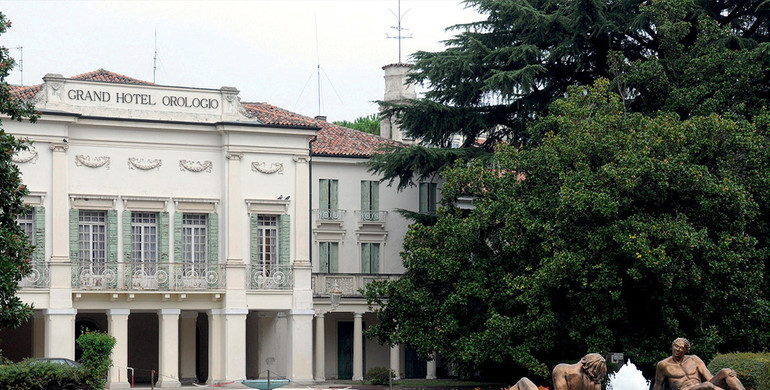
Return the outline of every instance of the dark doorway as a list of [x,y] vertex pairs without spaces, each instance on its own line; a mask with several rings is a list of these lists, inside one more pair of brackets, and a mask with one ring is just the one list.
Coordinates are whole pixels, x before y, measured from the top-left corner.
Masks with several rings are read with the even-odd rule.
[[426,361],[419,359],[417,354],[411,347],[405,347],[405,370],[404,374],[406,378],[425,378],[427,374],[427,368]]
[[338,379],[352,379],[353,371],[353,322],[338,322],[337,348],[338,364]]

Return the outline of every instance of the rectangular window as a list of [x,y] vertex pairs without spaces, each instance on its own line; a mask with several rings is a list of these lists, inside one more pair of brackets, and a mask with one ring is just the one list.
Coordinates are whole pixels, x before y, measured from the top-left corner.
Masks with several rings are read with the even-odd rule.
[[278,216],[272,215],[257,215],[257,264],[267,270],[278,263],[278,240],[279,220]]
[[380,219],[379,208],[379,181],[361,181],[361,221],[377,221]]
[[338,273],[338,242],[319,242],[319,272],[324,273]]
[[105,211],[80,210],[78,217],[78,225],[79,257],[82,269],[86,269],[95,275],[101,275],[105,272],[106,258],[107,218]]
[[427,214],[435,214],[437,210],[437,183],[419,183],[419,212]]
[[195,271],[200,276],[205,274],[206,264],[208,260],[208,234],[207,230],[208,222],[208,214],[189,214],[185,213],[182,217],[182,241],[183,261],[185,265],[185,272]]
[[367,274],[375,274],[379,273],[379,265],[380,243],[361,243],[361,255],[362,273]]
[[157,266],[158,256],[158,214],[145,212],[131,212],[131,229],[132,259],[134,263],[134,269],[137,271],[143,271],[150,275],[154,275]]
[[332,220],[340,220],[340,213],[338,209],[338,180],[334,179],[320,179],[319,184],[319,219]]
[[18,224],[22,229],[27,237],[29,243],[34,245],[34,227],[35,229],[34,222],[35,213],[33,208],[28,208],[17,216],[16,220]]

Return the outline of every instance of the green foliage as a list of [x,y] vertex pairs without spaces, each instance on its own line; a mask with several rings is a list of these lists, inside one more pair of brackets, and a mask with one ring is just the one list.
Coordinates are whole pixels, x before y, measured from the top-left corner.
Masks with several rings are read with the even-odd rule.
[[[661,0],[649,2],[640,0],[597,1],[500,0],[466,0],[466,5],[477,9],[487,19],[453,27],[457,34],[445,43],[445,50],[438,52],[418,52],[413,55],[412,81],[429,88],[424,98],[400,104],[380,103],[387,107],[383,115],[394,115],[407,135],[437,147],[448,148],[454,134],[464,137],[463,148],[480,147],[491,153],[500,142],[518,147],[532,143],[529,124],[546,113],[550,104],[563,96],[571,86],[589,85],[599,78],[609,78],[622,96],[628,111],[656,114],[659,110],[678,113],[683,120],[693,115],[732,114],[748,119],[766,106],[770,95],[770,3],[764,0],[728,1]],[[409,186],[414,180],[408,173],[425,176],[436,173],[437,164],[394,168],[398,156],[381,170],[387,180],[399,179],[399,187]]]
[[395,373],[393,371],[381,366],[377,366],[369,369],[366,374],[366,379],[368,379],[371,385],[386,385],[390,382],[388,376],[390,373],[390,378],[392,381],[395,377]]
[[332,123],[345,127],[361,131],[367,133],[376,135],[380,135],[380,118],[378,114],[372,114],[372,115],[356,118],[353,122],[347,121],[337,121]]
[[[27,187],[22,184],[18,167],[13,163],[12,158],[14,153],[28,148],[28,141],[18,139],[8,134],[0,127],[0,327],[17,327],[32,314],[32,306],[23,302],[15,295],[20,279],[31,270],[30,260],[33,248],[16,221],[16,217],[26,209],[22,197],[28,193]],[[8,84],[5,80],[15,63],[8,53],[8,49],[0,46],[0,113],[10,116],[12,120],[21,120],[26,117],[34,122],[39,115],[29,103],[20,103],[11,96]],[[0,12],[0,34],[4,33],[12,24]]]
[[77,344],[83,349],[83,353],[81,357],[81,363],[83,367],[90,375],[87,379],[87,383],[95,389],[103,389],[106,384],[107,375],[112,363],[111,356],[112,350],[116,342],[115,338],[104,332],[95,332],[85,331],[76,340]]
[[708,368],[713,374],[724,368],[731,368],[736,371],[738,378],[747,390],[770,390],[770,353],[731,353],[727,354],[719,354],[709,363]]
[[94,390],[103,388],[94,388],[87,384],[87,379],[91,376],[85,369],[49,362],[45,362],[30,360],[19,363],[0,365],[0,388],[11,390],[46,390],[50,389],[65,390]]
[[[538,144],[525,148],[499,147],[491,164],[458,162],[444,172],[444,205],[434,226],[412,224],[405,239],[403,256],[406,272],[399,281],[371,283],[366,291],[368,301],[376,306],[379,323],[367,328],[368,335],[386,343],[410,345],[424,358],[435,351],[462,370],[473,372],[479,365],[512,363],[541,378],[549,376],[547,361],[575,361],[587,352],[623,351],[636,363],[649,370],[670,352],[670,342],[677,337],[688,337],[693,344],[693,351],[707,361],[718,351],[760,349],[770,344],[766,324],[770,323],[769,282],[766,277],[770,244],[770,145],[767,112],[762,112],[754,122],[715,114],[680,120],[676,114],[662,113],[653,117],[626,112],[621,96],[609,92],[609,82],[605,79],[588,88],[570,88],[567,98],[556,102],[548,115],[529,127]],[[468,212],[450,206],[461,196],[473,196],[475,209]]]

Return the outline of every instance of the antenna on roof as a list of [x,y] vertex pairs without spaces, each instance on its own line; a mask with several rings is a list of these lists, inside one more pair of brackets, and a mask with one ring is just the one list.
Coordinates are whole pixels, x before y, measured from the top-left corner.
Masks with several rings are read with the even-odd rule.
[[153,69],[153,83],[156,83],[156,79],[157,59],[157,31],[155,31],[154,34],[154,48]]
[[320,67],[320,52],[318,38],[318,30],[317,15],[315,18],[316,40],[317,52],[317,82],[318,104],[318,115],[321,116],[321,90]]
[[404,39],[409,39],[413,37],[411,33],[407,36],[402,35],[402,31],[410,29],[402,28],[402,19],[411,9],[408,10],[402,14],[401,11],[401,0],[398,0],[398,15],[389,9],[396,17],[398,24],[397,26],[393,26],[390,28],[397,30],[398,33],[397,36],[391,36],[386,33],[386,37],[389,39],[398,39],[398,63],[401,64],[401,41]]
[[20,71],[21,79],[21,86],[24,86],[23,77],[23,46],[20,46],[12,48],[15,49],[20,50],[19,70]]

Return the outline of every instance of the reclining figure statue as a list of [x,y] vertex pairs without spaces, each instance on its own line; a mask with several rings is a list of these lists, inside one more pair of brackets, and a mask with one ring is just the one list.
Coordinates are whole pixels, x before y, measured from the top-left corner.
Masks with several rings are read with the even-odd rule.
[[683,338],[676,338],[672,344],[672,356],[657,363],[655,379],[653,390],[663,390],[666,381],[672,390],[723,390],[728,388],[734,390],[746,390],[733,370],[726,367],[713,376],[701,359],[695,355],[687,355],[691,346],[688,340]]
[[[579,362],[572,364],[559,364],[552,370],[553,382],[555,390],[601,390],[601,383],[605,376],[607,371],[605,360],[601,355],[594,353],[585,355]],[[514,386],[507,390],[537,390],[538,388],[532,381],[523,376]]]

